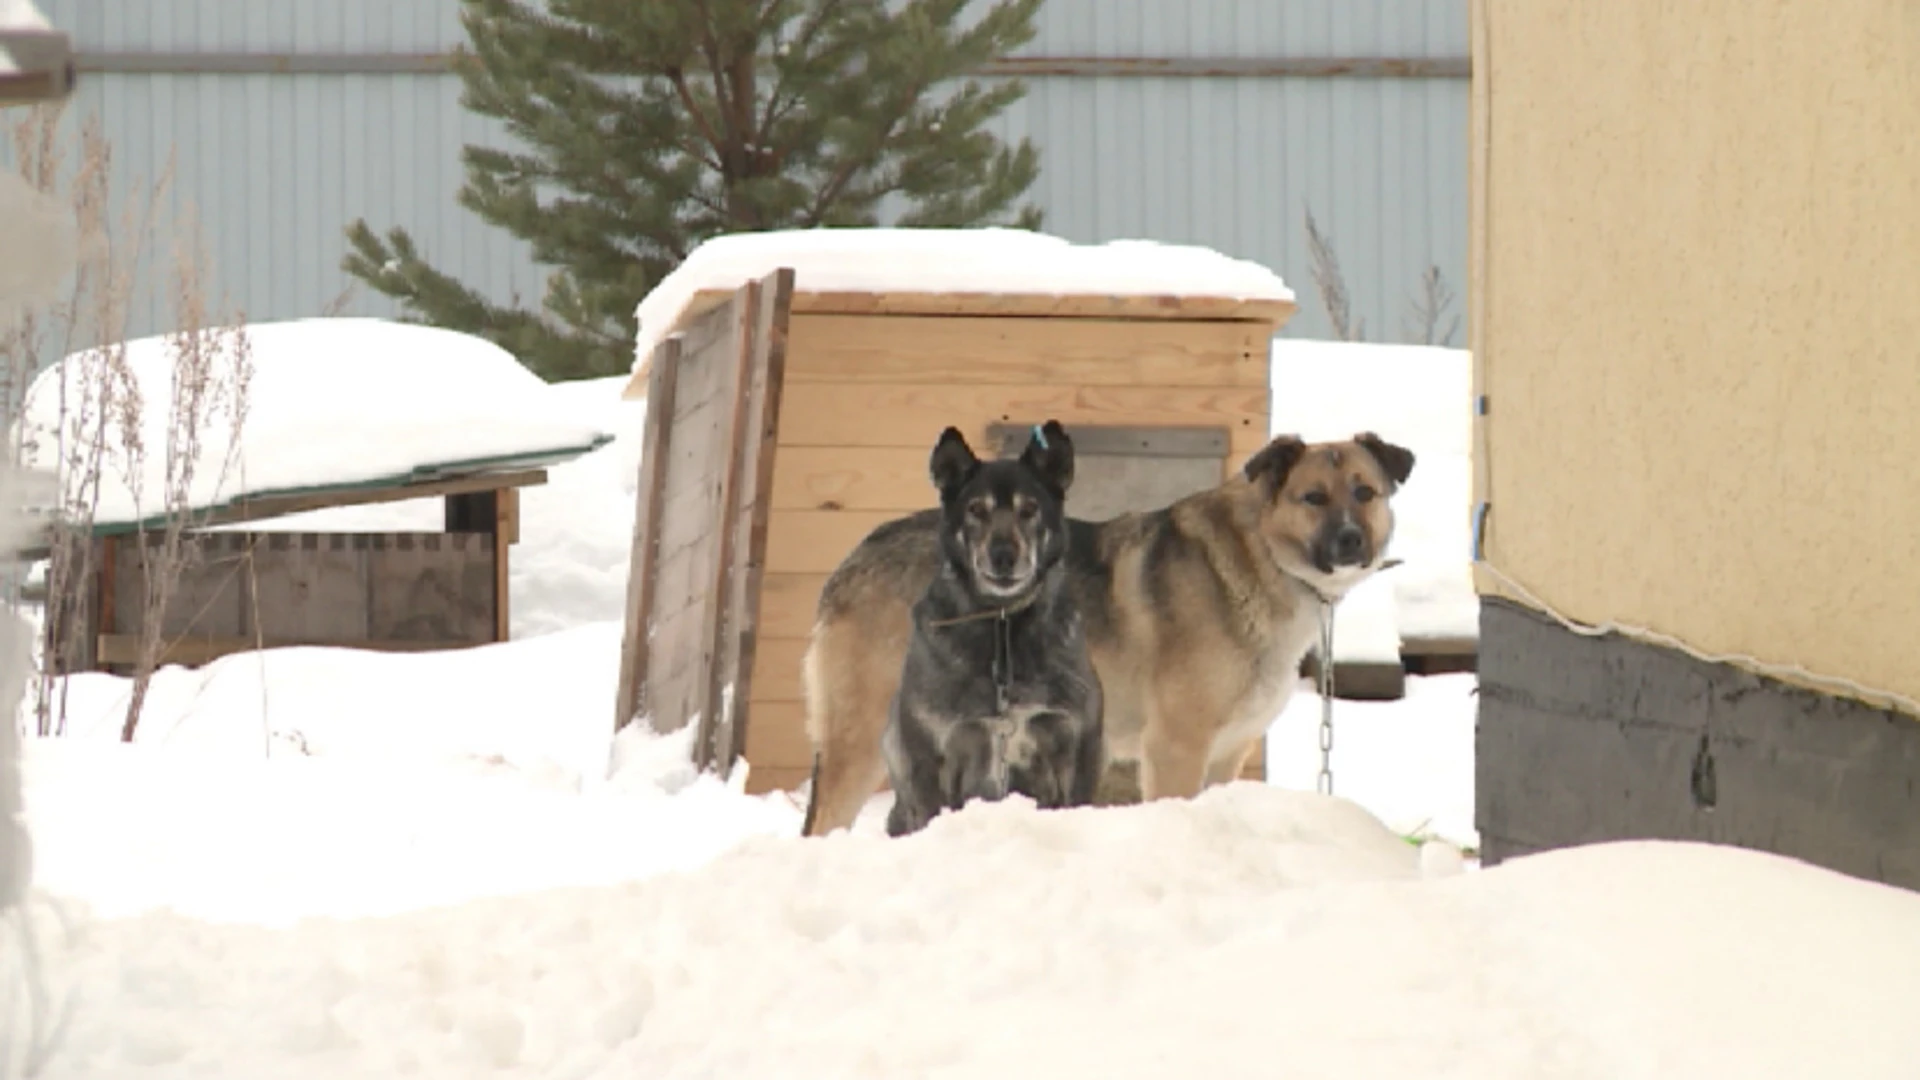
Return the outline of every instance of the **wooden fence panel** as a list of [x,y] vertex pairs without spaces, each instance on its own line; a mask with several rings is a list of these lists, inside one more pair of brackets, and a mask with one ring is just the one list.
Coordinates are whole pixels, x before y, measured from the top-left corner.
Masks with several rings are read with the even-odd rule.
[[685,332],[663,344],[651,359],[643,462],[638,494],[619,687],[616,691],[616,728],[643,716],[653,729],[667,733],[695,723],[693,756],[699,766],[727,773],[745,745],[745,708],[761,570],[765,563],[766,525],[793,278],[789,269],[735,289],[727,301],[701,315]]

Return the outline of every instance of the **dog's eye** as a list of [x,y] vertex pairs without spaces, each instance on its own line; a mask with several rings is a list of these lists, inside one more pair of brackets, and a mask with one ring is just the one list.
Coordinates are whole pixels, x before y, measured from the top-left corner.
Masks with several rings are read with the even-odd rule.
[[984,522],[991,516],[991,509],[983,502],[973,502],[968,505],[967,512],[970,518],[976,521]]
[[1329,498],[1326,492],[1320,489],[1314,489],[1309,491],[1302,496],[1304,502],[1313,506],[1320,507],[1328,504]]
[[1032,502],[1022,502],[1017,505],[1016,512],[1021,521],[1031,521],[1038,516],[1039,508],[1037,504]]
[[1361,485],[1354,489],[1354,498],[1359,502],[1364,503],[1369,502],[1375,498],[1377,494],[1376,490],[1372,487],[1367,485]]

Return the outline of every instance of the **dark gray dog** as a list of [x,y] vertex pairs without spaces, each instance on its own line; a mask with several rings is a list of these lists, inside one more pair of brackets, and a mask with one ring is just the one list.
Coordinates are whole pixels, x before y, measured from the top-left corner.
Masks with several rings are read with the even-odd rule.
[[942,568],[912,610],[913,630],[882,743],[895,800],[886,825],[891,837],[916,832],[943,809],[959,809],[970,799],[996,800],[1022,793],[1044,808],[1090,805],[1105,765],[1101,688],[1089,656],[1079,613],[1067,588],[1065,496],[1074,471],[1073,445],[1059,422],[1048,420],[1017,459],[981,462],[957,428],[944,430],[930,458],[931,477],[940,494]]

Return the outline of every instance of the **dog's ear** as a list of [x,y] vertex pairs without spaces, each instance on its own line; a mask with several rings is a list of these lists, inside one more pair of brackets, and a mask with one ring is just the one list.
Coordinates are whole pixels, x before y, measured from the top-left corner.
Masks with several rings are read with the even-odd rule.
[[1374,457],[1396,486],[1407,482],[1415,463],[1415,455],[1409,449],[1387,442],[1371,431],[1357,434],[1353,441]]
[[1287,475],[1304,454],[1306,447],[1302,439],[1295,435],[1277,436],[1247,461],[1242,470],[1248,479],[1262,484],[1269,497],[1278,491],[1285,482]]
[[959,429],[949,426],[942,433],[930,457],[929,469],[933,485],[944,495],[964,485],[973,475],[980,463]]
[[1019,460],[1036,474],[1053,492],[1056,497],[1063,498],[1073,482],[1075,465],[1073,445],[1063,426],[1056,420],[1050,419],[1034,428],[1028,444]]

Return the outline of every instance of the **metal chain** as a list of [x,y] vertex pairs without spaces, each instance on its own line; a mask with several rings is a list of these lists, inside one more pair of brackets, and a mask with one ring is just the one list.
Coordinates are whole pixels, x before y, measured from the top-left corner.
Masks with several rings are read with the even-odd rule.
[[1320,638],[1317,671],[1318,690],[1321,700],[1321,720],[1319,730],[1320,766],[1315,787],[1320,794],[1333,794],[1333,777],[1331,767],[1331,754],[1333,747],[1333,687],[1334,677],[1333,644],[1334,614],[1332,603],[1323,602],[1320,607]]

